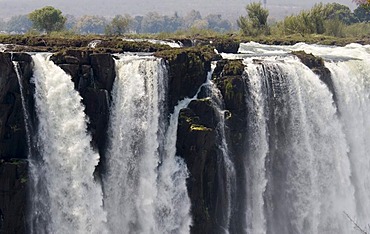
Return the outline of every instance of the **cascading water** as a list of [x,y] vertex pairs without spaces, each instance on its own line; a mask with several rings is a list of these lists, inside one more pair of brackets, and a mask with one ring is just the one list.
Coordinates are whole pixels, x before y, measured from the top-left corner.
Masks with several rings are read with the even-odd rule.
[[110,131],[110,143],[107,153],[107,172],[104,179],[105,205],[108,215],[108,225],[112,233],[188,233],[191,222],[190,213],[190,203],[186,188],[187,169],[183,161],[175,156],[176,136],[178,111],[177,106],[168,126],[165,107],[165,102],[167,71],[163,60],[151,57],[123,56],[120,60],[116,60],[117,77],[113,89],[113,105],[111,110]]
[[248,157],[245,165],[247,178],[254,178],[252,179],[247,179],[247,184],[246,186],[247,194],[246,203],[247,201],[246,222],[245,226],[247,233],[265,233],[266,229],[266,222],[264,214],[264,205],[263,196],[265,192],[267,181],[265,163],[268,150],[268,146],[266,113],[266,108],[265,104],[266,98],[264,90],[265,84],[265,80],[261,79],[261,75],[257,64],[249,63],[251,64],[247,64],[246,71],[248,75],[248,82],[250,95],[247,98],[248,109],[250,109],[253,114],[248,115],[249,129],[249,150],[248,154],[252,157]]
[[256,64],[252,59],[245,59],[250,94],[249,101],[249,127],[250,137],[246,163],[247,184],[246,189],[247,196],[246,203],[246,233],[351,233],[351,224],[347,223],[342,211],[353,212],[354,204],[354,189],[351,181],[350,162],[347,155],[348,150],[345,135],[334,106],[332,96],[328,89],[313,72],[298,61],[289,57],[278,59],[264,57],[264,61]]
[[370,81],[369,77],[370,71],[370,54],[369,47],[354,45],[350,45],[344,48],[333,49],[331,54],[339,56],[343,54],[357,59],[350,59],[328,60],[326,65],[330,70],[333,77],[333,82],[338,98],[338,105],[340,114],[340,118],[343,124],[349,148],[349,155],[351,166],[351,180],[355,190],[354,194],[356,202],[355,210],[351,211],[345,211],[349,216],[356,220],[361,227],[365,227],[369,223],[370,211],[370,173],[370,160],[368,156],[370,149],[370,121],[367,119],[370,114],[370,106],[369,102],[370,94]]
[[[241,44],[238,55],[222,54],[225,59],[244,59],[247,86],[248,130],[248,144],[245,161],[246,171],[246,206],[244,230],[248,233],[357,233],[348,217],[356,221],[359,226],[365,229],[370,217],[370,191],[369,160],[366,154],[369,150],[370,122],[366,119],[370,112],[369,100],[370,96],[369,66],[370,62],[370,47],[353,44],[343,47],[327,47],[300,43],[293,46],[269,46],[256,43]],[[296,50],[302,50],[323,57],[331,74],[338,103],[334,103],[333,95],[325,84],[311,71],[298,60],[287,53]]]
[[[293,46],[268,46],[251,43],[241,45],[240,55],[222,55],[226,58],[242,58],[245,68],[243,77],[246,85],[246,110],[247,139],[243,165],[234,168],[233,155],[229,155],[226,113],[220,92],[210,80],[212,72],[194,97],[181,100],[170,116],[166,106],[168,75],[164,60],[149,56],[122,55],[115,63],[117,75],[113,89],[109,125],[109,142],[103,165],[103,197],[100,185],[95,182],[93,174],[100,157],[90,147],[91,138],[86,132],[86,119],[81,102],[81,98],[74,89],[70,78],[43,54],[33,55],[36,111],[38,117],[36,155],[30,154],[30,170],[32,184],[31,233],[189,233],[192,221],[191,212],[191,202],[187,193],[186,179],[190,176],[184,160],[176,156],[177,126],[180,110],[187,107],[205,89],[215,111],[218,124],[216,131],[218,139],[217,172],[217,200],[224,207],[217,207],[217,228],[222,234],[238,230],[253,234],[266,233],[357,233],[347,215],[355,220],[364,228],[370,219],[370,160],[366,153],[370,151],[370,123],[367,119],[370,113],[370,46],[351,45],[339,48],[300,44]],[[293,50],[303,50],[323,57],[331,73],[337,99],[335,104],[329,88],[315,74],[292,55],[286,54]],[[235,217],[235,205],[243,206],[243,217]],[[247,194],[241,201],[235,202],[237,191]],[[246,182],[236,176],[245,173]],[[243,226],[234,229],[234,224]]]
[[39,154],[30,159],[30,171],[33,183],[31,217],[32,221],[31,228],[31,233],[106,233],[105,223],[106,215],[102,207],[102,191],[100,185],[95,182],[93,173],[98,163],[99,155],[93,151],[90,145],[91,138],[87,133],[86,117],[84,113],[80,95],[75,90],[70,76],[48,59],[50,55],[40,54],[32,55],[34,66],[33,82],[35,86],[35,102],[38,119],[37,138],[37,150]]

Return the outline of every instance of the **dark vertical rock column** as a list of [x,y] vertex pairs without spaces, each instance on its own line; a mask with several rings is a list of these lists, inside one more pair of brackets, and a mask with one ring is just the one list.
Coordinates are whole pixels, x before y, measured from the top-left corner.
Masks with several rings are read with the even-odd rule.
[[17,75],[15,73],[13,64],[11,60],[11,54],[7,53],[0,53],[0,125],[0,159],[21,158],[27,158],[25,131],[21,97],[19,87]]
[[191,230],[192,233],[221,233],[217,217],[217,209],[218,195],[218,166],[220,153],[218,148],[217,135],[217,119],[215,111],[209,99],[202,99],[200,100],[192,101],[186,109],[181,110],[179,120],[177,136],[177,154],[183,157],[187,165],[190,175],[187,182],[188,190],[191,201],[191,211],[193,219],[193,224]]
[[27,148],[27,142],[22,103],[18,79],[11,59],[19,63],[21,77],[21,81],[24,87],[25,102],[31,104],[33,99],[33,94],[31,89],[30,80],[32,76],[32,67],[31,58],[28,54],[22,53],[17,53],[12,55],[9,53],[0,53],[0,233],[26,233],[27,196],[28,166],[26,160],[28,151]]
[[247,118],[248,111],[246,101],[247,89],[244,77],[244,66],[241,60],[222,60],[218,62],[213,75],[214,80],[221,92],[224,99],[225,109],[228,110],[225,123],[226,125],[226,136],[232,162],[233,161],[236,173],[236,190],[232,199],[232,211],[230,223],[230,233],[244,233],[243,225],[245,221],[245,201],[246,193],[245,188],[246,182],[245,167],[245,163],[247,140],[248,135],[247,128],[248,123]]

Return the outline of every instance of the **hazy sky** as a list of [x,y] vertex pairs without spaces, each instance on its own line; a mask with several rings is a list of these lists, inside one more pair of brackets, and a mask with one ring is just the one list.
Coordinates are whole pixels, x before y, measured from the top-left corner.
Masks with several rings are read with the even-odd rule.
[[[118,14],[143,15],[151,11],[156,11],[163,14],[172,14],[176,12],[183,15],[193,9],[200,11],[203,16],[212,13],[222,14],[226,18],[236,18],[245,13],[244,6],[253,0],[160,0],[106,0],[102,1],[98,0],[0,0],[0,18],[8,18],[14,15],[27,14],[33,10],[45,6],[50,5],[60,9],[65,14],[72,14],[77,16],[82,15],[90,15],[113,16]],[[267,0],[267,7],[270,11],[271,16],[277,18],[281,18],[286,15],[305,9],[312,7],[316,3],[321,2],[318,0],[307,0],[303,1],[291,0]],[[352,10],[355,6],[351,0],[323,0],[324,3],[333,2],[337,2],[349,6]]]

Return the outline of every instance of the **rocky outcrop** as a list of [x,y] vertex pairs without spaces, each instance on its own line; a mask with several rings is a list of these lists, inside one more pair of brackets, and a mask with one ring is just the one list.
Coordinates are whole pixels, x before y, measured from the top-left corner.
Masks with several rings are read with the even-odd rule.
[[169,72],[168,76],[168,105],[171,113],[173,109],[178,102],[186,97],[193,97],[196,93],[201,85],[206,81],[207,75],[211,68],[210,66],[212,58],[216,55],[211,48],[207,47],[201,48],[185,48],[168,50],[155,53],[155,56],[166,59]]
[[232,39],[227,39],[219,40],[221,39],[217,39],[213,41],[212,40],[212,44],[216,47],[214,48],[220,53],[237,53],[239,48],[240,42],[240,41]]
[[[189,194],[192,204],[191,211],[193,219],[193,224],[191,228],[191,233],[224,233],[225,217],[225,207],[227,207],[226,188],[222,187],[225,183],[225,171],[222,152],[218,126],[220,119],[219,113],[215,110],[215,104],[211,99],[206,97],[206,92],[201,92],[201,96],[206,98],[192,101],[187,108],[181,110],[179,120],[177,135],[177,154],[183,157],[188,167],[190,175],[188,179],[188,184]],[[224,100],[226,132],[228,142],[229,152],[236,167],[237,175],[237,179],[236,183],[240,184],[245,183],[245,176],[242,169],[244,160],[247,135],[247,124],[246,85],[243,77],[244,71],[244,66],[241,60],[219,60],[213,74],[213,79],[220,90]],[[243,202],[231,205],[238,208],[232,214],[230,226],[233,233],[240,233],[244,230],[239,230],[235,227],[243,227],[238,223],[244,211]],[[232,196],[238,196],[235,200],[242,201],[245,195],[245,191],[237,190],[244,186],[236,186],[236,190]]]
[[191,210],[193,221],[191,233],[220,233],[217,229],[216,211],[217,203],[217,173],[218,175],[217,167],[218,157],[217,136],[216,127],[218,122],[215,111],[212,106],[209,99],[202,99],[200,100],[192,101],[186,109],[181,110],[179,117],[179,122],[177,134],[177,155],[181,155],[184,159],[187,165],[190,175],[187,182],[188,190],[192,205]]

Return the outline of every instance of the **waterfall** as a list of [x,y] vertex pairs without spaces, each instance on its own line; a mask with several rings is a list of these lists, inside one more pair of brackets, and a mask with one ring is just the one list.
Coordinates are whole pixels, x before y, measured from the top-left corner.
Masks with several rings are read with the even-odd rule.
[[[243,76],[236,78],[243,81],[245,96],[242,119],[237,115],[237,121],[245,121],[246,133],[237,142],[231,139],[234,129],[233,109],[228,110],[221,93],[211,79],[214,63],[206,81],[194,96],[179,101],[171,114],[168,109],[169,73],[164,60],[153,56],[127,54],[115,56],[116,77],[111,95],[107,148],[102,158],[102,185],[95,180],[94,173],[100,157],[91,147],[91,137],[87,131],[87,120],[79,94],[75,90],[70,76],[49,60],[49,54],[33,54],[34,75],[31,81],[35,86],[36,126],[29,126],[29,117],[18,64],[13,62],[20,86],[25,119],[28,145],[36,148],[29,154],[31,193],[31,214],[30,233],[132,233],[155,234],[190,233],[193,220],[186,179],[192,178],[182,157],[190,155],[176,155],[177,132],[180,111],[199,98],[204,96],[215,112],[212,120],[217,122],[214,159],[215,165],[211,165],[216,177],[211,180],[217,193],[204,197],[204,202],[211,202],[215,212],[204,211],[204,218],[215,221],[208,230],[227,234],[235,231],[249,234],[316,233],[356,233],[349,216],[365,229],[370,219],[370,159],[368,155],[370,148],[370,79],[370,47],[353,44],[343,47],[335,47],[300,44],[292,46],[269,46],[256,43],[246,43],[241,45],[238,55],[222,54],[225,59],[242,59],[244,65]],[[333,87],[329,88],[318,76],[290,52],[296,50],[302,50],[324,58],[325,66],[330,70]],[[199,183],[210,183],[208,177]],[[236,156],[232,154],[237,146]],[[228,79],[226,72],[222,78]]]
[[262,72],[259,65],[251,63],[245,68],[248,75],[248,83],[250,95],[247,98],[248,109],[253,113],[248,116],[249,141],[248,146],[250,156],[245,164],[246,169],[247,181],[246,189],[247,193],[246,227],[246,233],[266,233],[266,222],[264,214],[264,202],[263,198],[267,183],[265,162],[268,151],[268,146],[266,112],[265,114],[267,108],[265,104],[266,99],[265,84],[266,80],[261,77]]
[[50,55],[42,54],[37,54],[32,56],[34,64],[34,74],[32,81],[35,86],[35,106],[38,119],[37,138],[37,149],[39,153],[31,159],[30,168],[30,174],[35,188],[32,195],[33,204],[31,217],[33,223],[31,232],[36,233],[106,233],[105,223],[106,215],[102,207],[102,191],[100,185],[95,182],[93,174],[99,160],[99,156],[90,146],[91,137],[87,133],[86,118],[79,94],[74,88],[71,78],[64,71],[48,59]]
[[250,96],[248,102],[250,115],[248,128],[250,133],[249,148],[246,160],[247,186],[246,184],[247,202],[246,218],[247,222],[246,233],[351,233],[352,228],[351,224],[347,223],[343,211],[353,212],[354,202],[354,188],[351,182],[350,162],[347,155],[348,147],[342,125],[337,115],[332,96],[325,84],[309,69],[297,60],[290,57],[282,58],[265,58],[261,63],[254,63],[253,58],[245,59],[247,76]]
[[368,117],[370,114],[370,105],[369,101],[370,95],[370,82],[369,78],[370,70],[370,50],[366,51],[366,47],[358,46],[334,50],[338,54],[344,54],[355,57],[357,59],[345,60],[329,60],[326,64],[331,71],[333,77],[333,81],[338,97],[338,103],[341,121],[343,122],[344,130],[349,148],[349,156],[351,164],[351,180],[355,190],[356,209],[351,211],[345,211],[351,217],[356,220],[361,227],[365,227],[369,224],[370,210],[370,173],[370,159],[367,154],[370,150],[370,122]]
[[[339,108],[349,146],[349,157],[351,160],[351,180],[355,188],[356,207],[356,211],[345,211],[351,216],[364,226],[369,222],[370,212],[370,176],[368,172],[370,169],[370,159],[367,157],[370,150],[370,123],[368,119],[370,112],[369,98],[370,94],[370,81],[363,75],[370,74],[370,69],[366,67],[357,67],[356,61],[347,64],[335,63],[329,63],[328,66],[331,70],[335,78],[335,86],[338,93]],[[358,73],[359,69],[364,69],[366,72]]]
[[171,115],[170,123],[168,123],[165,106],[167,71],[163,60],[148,56],[124,56],[116,62],[117,75],[113,90],[113,102],[111,110],[109,133],[110,143],[107,152],[107,172],[104,179],[105,203],[108,214],[108,224],[112,233],[184,233],[189,232],[191,221],[190,214],[190,204],[185,181],[188,176],[186,166],[182,160],[175,156],[177,121],[180,106],[175,108],[175,113]]

